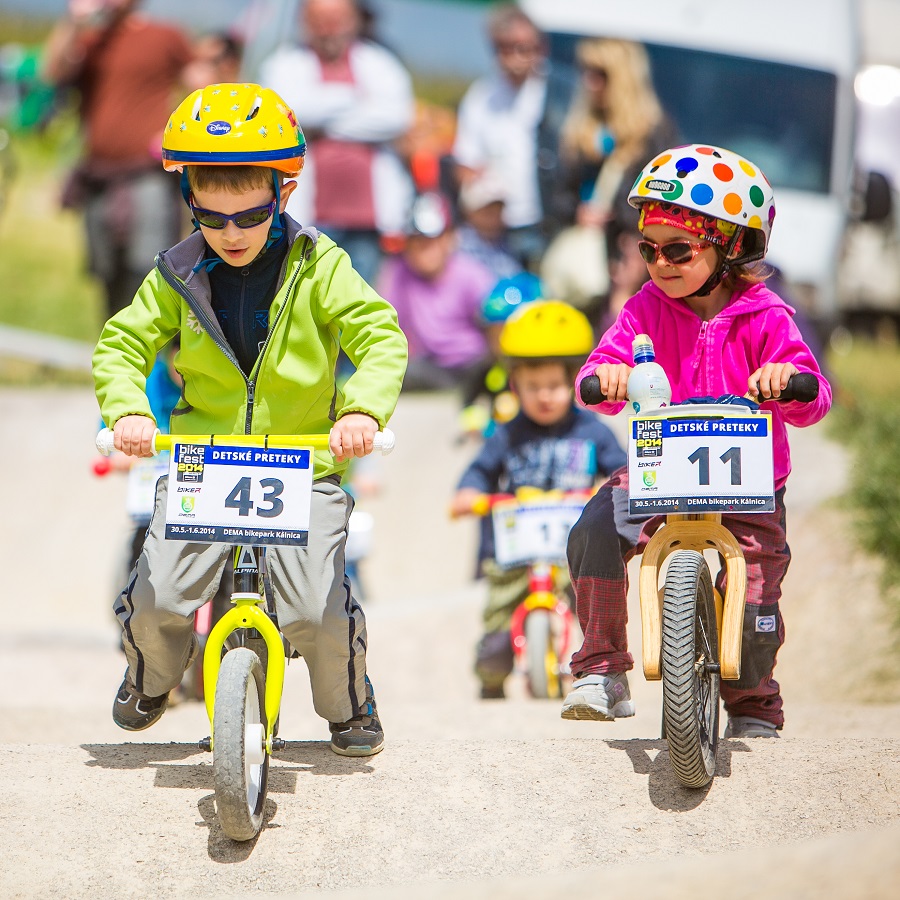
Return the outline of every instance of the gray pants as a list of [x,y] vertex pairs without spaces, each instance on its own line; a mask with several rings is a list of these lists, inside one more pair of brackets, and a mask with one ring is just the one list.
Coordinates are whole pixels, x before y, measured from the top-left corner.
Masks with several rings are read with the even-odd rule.
[[[334,481],[322,480],[313,484],[309,540],[307,548],[276,546],[267,548],[267,557],[280,629],[307,662],[315,711],[330,722],[343,722],[357,715],[366,703],[365,676],[366,630],[364,614],[351,593],[349,580],[345,576],[344,551],[352,499]],[[142,551],[127,585],[115,602],[115,611],[124,632],[124,646],[131,676],[137,690],[150,696],[161,696],[177,685],[187,665],[192,643],[193,613],[216,593],[225,565],[230,563],[230,547],[225,544],[192,543],[165,539],[165,513],[168,477],[164,475],[158,482],[155,508]]]

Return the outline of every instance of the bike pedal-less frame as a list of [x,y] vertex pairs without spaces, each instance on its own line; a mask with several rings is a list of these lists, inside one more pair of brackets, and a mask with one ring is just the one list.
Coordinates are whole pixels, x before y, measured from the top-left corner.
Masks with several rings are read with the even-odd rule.
[[[212,752],[217,813],[224,832],[233,840],[244,841],[256,837],[263,825],[270,756],[286,745],[277,735],[286,664],[289,647],[278,627],[274,607],[265,572],[265,538],[259,542],[233,544],[234,590],[231,599],[233,606],[224,613],[208,636],[203,657],[204,702],[210,725],[210,736],[198,742],[201,749]],[[156,433],[153,444],[153,453],[174,449],[178,445],[220,446],[329,451],[329,435],[167,435]],[[374,450],[387,455],[394,447],[394,435],[386,430],[375,435]],[[114,448],[113,433],[106,428],[97,436],[97,449],[106,456]]]

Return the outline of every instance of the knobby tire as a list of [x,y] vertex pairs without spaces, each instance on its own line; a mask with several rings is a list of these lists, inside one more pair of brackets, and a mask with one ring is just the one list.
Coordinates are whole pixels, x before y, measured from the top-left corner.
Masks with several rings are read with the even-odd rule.
[[709,569],[702,553],[682,549],[672,555],[666,575],[662,617],[662,663],[664,735],[668,743],[671,764],[679,781],[687,787],[701,788],[709,784],[715,773],[719,714],[719,653],[713,590]]
[[265,754],[263,763],[253,766],[246,765],[246,728],[248,724],[262,724],[265,728],[264,675],[258,656],[247,648],[238,648],[228,652],[223,658],[217,682],[214,712],[213,746],[215,797],[220,826],[227,836],[239,842],[253,839],[262,828],[270,754]]

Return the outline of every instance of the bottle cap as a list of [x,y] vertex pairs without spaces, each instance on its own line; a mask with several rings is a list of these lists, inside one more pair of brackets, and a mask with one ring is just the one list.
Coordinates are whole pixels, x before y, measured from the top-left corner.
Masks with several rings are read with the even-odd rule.
[[632,349],[635,363],[647,362],[655,360],[655,354],[652,341],[648,335],[644,334],[637,334],[633,340]]

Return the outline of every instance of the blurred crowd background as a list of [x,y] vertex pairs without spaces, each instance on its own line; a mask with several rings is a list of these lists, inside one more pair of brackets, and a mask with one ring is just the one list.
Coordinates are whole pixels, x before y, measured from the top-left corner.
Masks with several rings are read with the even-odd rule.
[[[643,162],[673,143],[706,142],[728,147],[758,162],[775,186],[778,215],[770,255],[782,288],[824,346],[849,341],[859,330],[892,335],[900,321],[900,50],[889,37],[900,29],[899,0],[758,3],[738,22],[695,0],[673,8],[655,0],[637,6],[582,0],[523,0],[518,4],[452,0],[226,0],[180,4],[166,0],[6,0],[0,13],[0,270],[4,286],[0,322],[90,342],[106,315],[128,302],[158,250],[175,242],[187,226],[175,183],[159,167],[159,135],[170,111],[187,92],[214,81],[251,80],[276,89],[293,106],[309,141],[308,163],[288,211],[326,231],[348,250],[358,270],[396,305],[412,345],[408,390],[461,388],[464,407],[478,395],[492,359],[491,329],[509,308],[536,291],[577,305],[600,332],[647,275],[635,249],[636,217],[624,199]],[[47,272],[48,249],[58,264]]]

